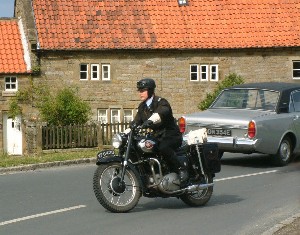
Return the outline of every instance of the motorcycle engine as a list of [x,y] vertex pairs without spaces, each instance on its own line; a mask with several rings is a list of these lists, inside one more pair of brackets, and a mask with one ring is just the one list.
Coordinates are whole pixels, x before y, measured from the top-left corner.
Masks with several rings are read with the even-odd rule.
[[170,173],[166,175],[165,175],[162,180],[160,184],[159,185],[159,189],[164,192],[165,191],[170,192],[175,191],[180,189],[179,181],[179,177],[178,174],[174,173]]

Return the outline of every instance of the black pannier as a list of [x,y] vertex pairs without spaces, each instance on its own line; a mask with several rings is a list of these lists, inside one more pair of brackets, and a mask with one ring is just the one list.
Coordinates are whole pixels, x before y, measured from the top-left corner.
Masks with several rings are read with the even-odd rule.
[[201,145],[199,145],[203,161],[203,167],[209,172],[213,173],[217,173],[221,171],[221,163],[218,152],[218,145],[215,143],[205,143]]

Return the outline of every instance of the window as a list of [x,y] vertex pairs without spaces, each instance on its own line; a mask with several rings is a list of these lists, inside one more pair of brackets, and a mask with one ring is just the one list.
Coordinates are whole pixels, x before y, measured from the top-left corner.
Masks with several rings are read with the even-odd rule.
[[200,79],[200,81],[209,81],[207,80],[214,81],[218,81],[219,77],[218,73],[219,73],[218,69],[218,65],[214,64],[210,65],[204,64],[200,65],[200,72],[199,69],[199,65],[197,64],[191,64],[190,67],[190,81],[199,81],[199,77]]
[[[94,80],[98,80],[100,79],[100,75],[103,81],[107,81],[111,80],[110,69],[110,64],[102,64],[101,67],[101,75],[100,74],[100,64],[80,64],[80,80],[89,80],[87,79]],[[89,70],[90,68],[90,72]]]
[[218,65],[210,65],[210,80],[213,81],[218,81]]
[[208,79],[208,65],[201,65],[200,69],[202,70],[200,72],[201,76],[201,81],[207,81]]
[[17,77],[5,77],[5,91],[17,91]]
[[127,123],[131,122],[133,119],[133,110],[124,110],[124,122]]
[[292,108],[290,104],[290,111],[299,112],[300,112],[300,92],[298,91],[294,92],[292,94],[292,102],[290,103],[294,103],[293,104]]
[[110,65],[108,64],[102,64],[102,80],[110,80]]
[[293,61],[293,79],[300,79],[300,61]]
[[111,123],[120,123],[120,110],[118,109],[112,109],[111,112]]
[[97,112],[97,121],[98,121],[102,123],[120,123],[122,122],[127,123],[131,122],[134,118],[134,109],[127,109],[115,108],[111,109],[109,108],[107,109],[98,109]]
[[88,78],[88,64],[81,64],[80,67],[80,80],[87,80]]
[[97,120],[102,123],[107,123],[108,119],[107,118],[107,110],[103,109],[98,109],[98,113],[97,111],[98,115]]
[[279,97],[279,92],[272,91],[268,90],[248,89],[225,89],[213,104],[212,108],[224,108],[224,107],[232,109],[251,109],[256,110],[261,109],[270,111],[274,111]]
[[99,80],[99,64],[91,64],[91,80]]
[[190,81],[197,81],[199,80],[198,75],[198,65],[196,64],[191,64],[190,67]]

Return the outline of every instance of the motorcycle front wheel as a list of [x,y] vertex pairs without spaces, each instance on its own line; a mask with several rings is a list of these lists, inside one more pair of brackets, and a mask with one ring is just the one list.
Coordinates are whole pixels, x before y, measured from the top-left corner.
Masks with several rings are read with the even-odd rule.
[[139,182],[136,176],[132,170],[127,167],[125,171],[124,179],[125,180],[121,181],[121,177],[122,167],[121,163],[116,162],[112,163],[104,164],[98,166],[94,174],[93,181],[93,189],[96,197],[100,204],[109,211],[118,213],[127,212],[134,208],[137,204],[141,196],[141,192]]
[[[180,199],[185,203],[190,206],[196,207],[205,205],[210,199],[212,195],[213,191],[213,186],[211,186],[207,188],[202,190],[198,190],[193,192],[189,192],[184,194],[180,196]],[[213,178],[211,174],[205,174],[205,176],[202,183],[213,183]]]

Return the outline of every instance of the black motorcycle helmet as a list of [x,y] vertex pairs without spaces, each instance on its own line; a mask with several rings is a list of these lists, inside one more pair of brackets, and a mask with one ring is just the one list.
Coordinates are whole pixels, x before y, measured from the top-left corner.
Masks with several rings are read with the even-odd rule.
[[149,78],[144,78],[137,82],[137,87],[138,91],[141,90],[142,90],[146,89],[148,92],[148,98],[150,98],[154,93],[154,91],[156,87],[155,81],[153,79]]

